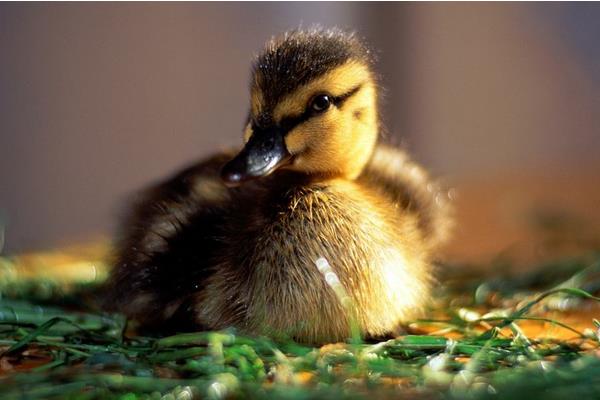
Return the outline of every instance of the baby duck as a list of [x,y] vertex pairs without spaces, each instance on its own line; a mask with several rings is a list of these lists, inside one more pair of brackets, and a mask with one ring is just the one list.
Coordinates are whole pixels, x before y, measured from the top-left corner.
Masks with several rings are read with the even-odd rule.
[[[348,339],[352,320],[366,337],[380,337],[396,333],[401,324],[419,313],[429,298],[432,284],[432,256],[446,237],[449,220],[445,198],[425,172],[400,150],[377,144],[379,130],[377,97],[378,91],[370,52],[355,35],[336,30],[294,30],[271,40],[255,61],[250,87],[250,111],[244,131],[244,147],[237,154],[225,152],[198,163],[142,193],[123,226],[123,238],[118,244],[115,268],[109,281],[108,307],[121,312],[147,327],[172,330],[211,330],[232,327],[243,333],[284,337],[307,343],[333,342]],[[338,296],[340,287],[346,298]]]

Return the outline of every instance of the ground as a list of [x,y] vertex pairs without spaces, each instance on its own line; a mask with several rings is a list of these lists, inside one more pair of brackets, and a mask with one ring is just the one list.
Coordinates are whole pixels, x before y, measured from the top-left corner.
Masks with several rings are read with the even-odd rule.
[[440,279],[444,284],[425,318],[408,324],[406,335],[380,342],[366,343],[356,336],[345,342],[314,348],[290,342],[274,342],[266,338],[242,337],[231,331],[191,333],[167,337],[139,337],[121,316],[103,314],[93,308],[93,287],[106,276],[102,249],[87,249],[25,255],[2,259],[0,266],[2,298],[0,302],[0,394],[1,398],[161,398],[168,399],[203,398],[288,398],[293,399],[333,397],[361,398],[374,395],[393,398],[523,398],[528,397],[561,398],[565,393],[587,395],[600,392],[600,323],[593,317],[599,315],[598,299],[590,295],[600,288],[600,253],[591,253],[546,263],[514,276],[503,265],[504,274],[484,275],[481,268],[445,265]]

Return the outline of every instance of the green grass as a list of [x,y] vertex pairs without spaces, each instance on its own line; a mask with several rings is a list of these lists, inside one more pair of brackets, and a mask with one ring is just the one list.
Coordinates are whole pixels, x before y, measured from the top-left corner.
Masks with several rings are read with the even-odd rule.
[[[574,327],[560,320],[572,310],[594,310],[599,299],[593,296],[600,287],[600,254],[592,254],[584,257],[562,260],[535,268],[528,274],[489,277],[461,269],[443,268],[454,273],[441,277],[444,287],[426,319],[410,323],[407,335],[378,343],[350,340],[346,343],[315,348],[291,342],[275,342],[267,338],[242,336],[233,331],[192,333],[166,337],[140,337],[130,333],[122,316],[102,314],[89,305],[89,284],[64,290],[57,284],[47,281],[0,280],[0,399],[70,398],[75,399],[119,399],[259,398],[280,399],[347,398],[542,399],[561,399],[578,396],[593,398],[600,395],[599,323],[590,317],[589,328]],[[525,324],[542,324],[545,320],[566,334],[557,339],[539,335],[527,337]]]

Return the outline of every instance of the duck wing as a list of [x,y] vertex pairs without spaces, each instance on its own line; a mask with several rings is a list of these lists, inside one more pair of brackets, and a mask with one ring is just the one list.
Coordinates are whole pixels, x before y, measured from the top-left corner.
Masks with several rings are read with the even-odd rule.
[[203,289],[204,282],[211,273],[212,260],[221,245],[219,233],[231,199],[231,192],[220,180],[219,173],[222,165],[232,157],[233,153],[221,153],[189,167],[163,182],[152,186],[138,194],[123,221],[115,254],[114,267],[106,289],[103,305],[107,309],[121,312],[148,327],[156,327],[165,321],[179,320],[169,326],[190,324],[193,318],[188,311],[191,294]]
[[426,241],[433,249],[446,242],[451,226],[451,208],[447,191],[443,190],[441,185],[431,179],[426,171],[419,165],[410,159],[406,152],[400,149],[385,145],[378,145],[375,150],[371,159],[357,180],[366,186],[379,191],[402,210],[407,210],[415,214],[418,220],[418,225],[421,230]]

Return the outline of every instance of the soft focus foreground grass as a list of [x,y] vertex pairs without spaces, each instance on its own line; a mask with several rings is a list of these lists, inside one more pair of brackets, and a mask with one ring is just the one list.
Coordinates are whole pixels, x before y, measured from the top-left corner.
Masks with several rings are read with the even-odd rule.
[[493,275],[481,275],[482,268],[474,269],[444,266],[432,306],[425,319],[410,323],[404,336],[380,342],[366,342],[354,337],[346,342],[315,348],[291,342],[274,342],[268,338],[245,337],[232,332],[199,332],[166,337],[139,337],[121,316],[103,314],[94,308],[94,290],[107,274],[103,251],[98,249],[73,255],[50,253],[0,259],[0,399],[71,398],[75,399],[116,398],[128,399],[253,398],[307,399],[312,398],[381,398],[516,399],[525,398],[562,399],[568,396],[600,397],[599,323],[595,320],[600,308],[594,295],[600,290],[600,253],[594,253],[541,265],[517,275],[503,275],[507,265],[492,265]]

